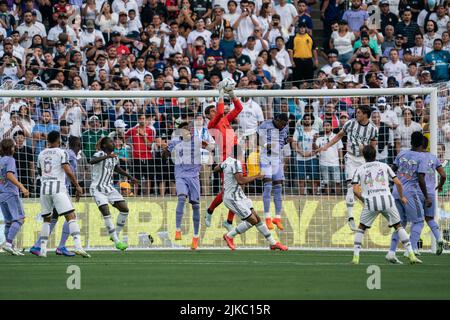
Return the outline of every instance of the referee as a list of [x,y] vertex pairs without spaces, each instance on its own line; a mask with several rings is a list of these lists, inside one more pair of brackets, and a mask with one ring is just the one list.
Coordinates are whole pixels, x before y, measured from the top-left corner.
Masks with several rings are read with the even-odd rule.
[[311,81],[314,77],[314,68],[318,66],[318,58],[317,47],[314,40],[307,32],[307,25],[301,21],[296,28],[296,34],[289,39],[287,46],[289,54],[293,61],[293,65],[294,69],[293,76],[294,85],[298,86],[300,81],[305,80]]

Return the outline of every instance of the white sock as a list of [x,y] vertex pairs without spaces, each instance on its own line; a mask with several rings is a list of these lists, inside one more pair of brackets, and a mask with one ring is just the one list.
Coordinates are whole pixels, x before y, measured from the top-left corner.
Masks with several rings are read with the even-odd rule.
[[41,231],[40,238],[41,236],[41,242],[40,247],[41,245],[41,251],[46,251],[47,247],[48,240],[50,232],[50,223],[48,222],[44,222],[42,226]]
[[266,219],[271,218],[271,216],[270,212],[265,212],[264,215]]
[[266,225],[265,223],[261,222],[259,222],[259,223],[255,225],[257,229],[266,239],[270,244],[271,245],[275,245],[276,243],[276,242]]
[[69,230],[70,234],[73,238],[74,244],[75,249],[80,250],[82,249],[81,242],[80,233],[80,229],[76,219],[74,219],[69,221],[68,222]]
[[238,226],[227,233],[227,236],[233,238],[238,234],[242,234],[252,227],[252,225],[246,221],[242,221]]
[[116,232],[117,236],[119,236],[121,231],[122,231],[123,227],[124,227],[128,217],[128,212],[120,212],[117,219],[116,228]]
[[359,256],[359,255],[361,248],[364,234],[364,230],[359,229],[355,231],[354,244],[354,256]]
[[353,216],[352,211],[353,213],[354,197],[353,187],[350,185],[347,190],[346,200],[347,210],[347,214],[348,218],[352,218]]
[[278,214],[274,217],[277,219],[281,219],[281,215],[279,214]]
[[109,216],[103,216],[106,229],[107,229],[109,235],[115,243],[118,243],[119,241],[117,234],[117,232],[112,221],[112,219],[111,215],[107,215]]
[[398,232],[399,239],[402,243],[408,254],[409,254],[413,251],[409,236],[406,231],[403,227],[402,227],[397,230]]

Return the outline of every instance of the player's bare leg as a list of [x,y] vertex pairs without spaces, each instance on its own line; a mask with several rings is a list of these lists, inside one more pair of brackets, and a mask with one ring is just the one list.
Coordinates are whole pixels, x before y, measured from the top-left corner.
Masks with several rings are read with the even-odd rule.
[[120,250],[125,250],[127,247],[127,245],[121,242],[118,237],[110,212],[108,203],[104,205],[100,206],[99,209],[103,217],[105,226],[107,230],[111,240],[115,243],[115,247]]
[[285,251],[289,249],[280,243],[275,241],[275,240],[270,232],[267,227],[256,213],[254,209],[251,209],[252,213],[249,217],[240,223],[237,227],[230,231],[226,234],[224,234],[224,239],[231,250],[235,249],[234,241],[233,240],[236,235],[244,233],[252,227],[255,226],[260,233],[266,238],[270,245],[270,249],[273,250],[280,249],[278,250]]

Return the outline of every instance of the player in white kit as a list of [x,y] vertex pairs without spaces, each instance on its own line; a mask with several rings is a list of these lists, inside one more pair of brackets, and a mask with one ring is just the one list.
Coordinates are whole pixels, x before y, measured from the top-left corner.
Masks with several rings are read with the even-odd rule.
[[288,250],[288,248],[275,240],[266,225],[255,212],[252,202],[244,193],[240,186],[265,177],[262,175],[247,177],[243,177],[242,165],[237,156],[242,154],[239,146],[235,145],[233,149],[233,155],[228,157],[221,165],[216,167],[213,171],[218,172],[222,171],[224,175],[224,191],[223,202],[227,208],[233,212],[241,218],[242,222],[223,236],[224,239],[231,250],[235,250],[234,237],[239,234],[243,234],[252,227],[255,226],[259,232],[263,235],[270,244],[270,249],[274,250],[278,249],[282,251]]
[[406,204],[408,201],[403,193],[403,188],[401,183],[391,168],[386,164],[376,161],[376,149],[370,145],[363,148],[363,155],[366,163],[359,167],[356,171],[352,180],[355,196],[364,203],[359,226],[355,232],[353,264],[359,264],[359,255],[365,230],[371,227],[375,219],[380,213],[388,220],[389,227],[394,227],[407,252],[411,264],[422,262],[414,256],[409,236],[401,224],[400,215],[398,211],[393,197],[390,190],[389,181],[392,181],[396,186],[402,203]]
[[362,155],[362,150],[364,146],[370,145],[376,148],[378,136],[378,128],[370,121],[371,111],[370,106],[362,105],[358,107],[356,114],[356,119],[353,119],[346,122],[341,130],[324,146],[318,149],[318,152],[326,151],[330,147],[340,141],[345,134],[348,138],[347,147],[347,152],[345,156],[345,169],[347,185],[346,203],[347,207],[347,215],[349,227],[354,231],[356,230],[355,224],[352,211],[353,211],[354,197],[353,189],[351,185],[351,181],[357,168],[364,164],[364,159]]
[[[119,160],[117,156],[114,152],[115,147],[114,142],[110,137],[103,137],[98,142],[98,151],[96,151],[90,161],[92,168],[92,182],[90,187],[90,191],[104,219],[105,226],[108,231],[111,240],[115,243],[115,247],[120,250],[126,250],[129,245],[119,240],[119,235],[127,220],[129,211],[127,204],[121,194],[113,187],[113,174],[116,172],[126,177],[136,185],[139,181],[130,175],[119,166]],[[120,211],[117,219],[116,227],[114,227],[109,209],[109,202],[114,207]]]
[[38,156],[37,167],[41,177],[41,187],[40,194],[41,214],[44,219],[41,232],[41,249],[39,257],[47,257],[47,246],[50,230],[53,208],[61,215],[65,216],[68,223],[70,234],[73,238],[75,248],[73,252],[78,255],[89,258],[91,256],[81,247],[80,229],[76,219],[75,211],[66,188],[66,174],[76,189],[76,197],[78,201],[83,192],[77,181],[76,177],[73,173],[69,164],[69,157],[66,151],[60,148],[60,133],[56,131],[51,131],[47,137],[47,148],[42,151]]

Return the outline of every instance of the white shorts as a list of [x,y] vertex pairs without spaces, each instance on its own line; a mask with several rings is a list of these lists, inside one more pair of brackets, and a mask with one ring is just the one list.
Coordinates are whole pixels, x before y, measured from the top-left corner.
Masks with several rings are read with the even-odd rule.
[[252,213],[251,208],[252,210],[253,206],[251,199],[247,198],[240,200],[235,200],[227,198],[224,198],[223,201],[226,207],[238,216],[243,220],[247,219]]
[[358,168],[364,164],[365,164],[365,159],[361,156],[362,157],[357,157],[348,153],[345,156],[345,166],[346,180],[352,180],[355,173]]
[[74,210],[71,200],[69,196],[66,192],[61,192],[56,194],[50,195],[40,195],[41,213],[42,216],[47,216],[53,213],[53,207],[57,211],[59,215],[63,215]]
[[123,197],[118,191],[114,189],[114,190],[108,193],[104,193],[99,191],[95,189],[93,191],[91,188],[91,194],[93,197],[98,207],[109,204],[109,203],[114,204],[115,202],[119,202],[124,201]]
[[393,226],[401,221],[399,212],[398,211],[395,205],[394,206],[385,210],[379,211],[368,210],[366,206],[363,208],[360,219],[360,223],[368,227],[371,227],[374,221],[379,214],[382,214],[388,221],[388,223],[389,227]]

